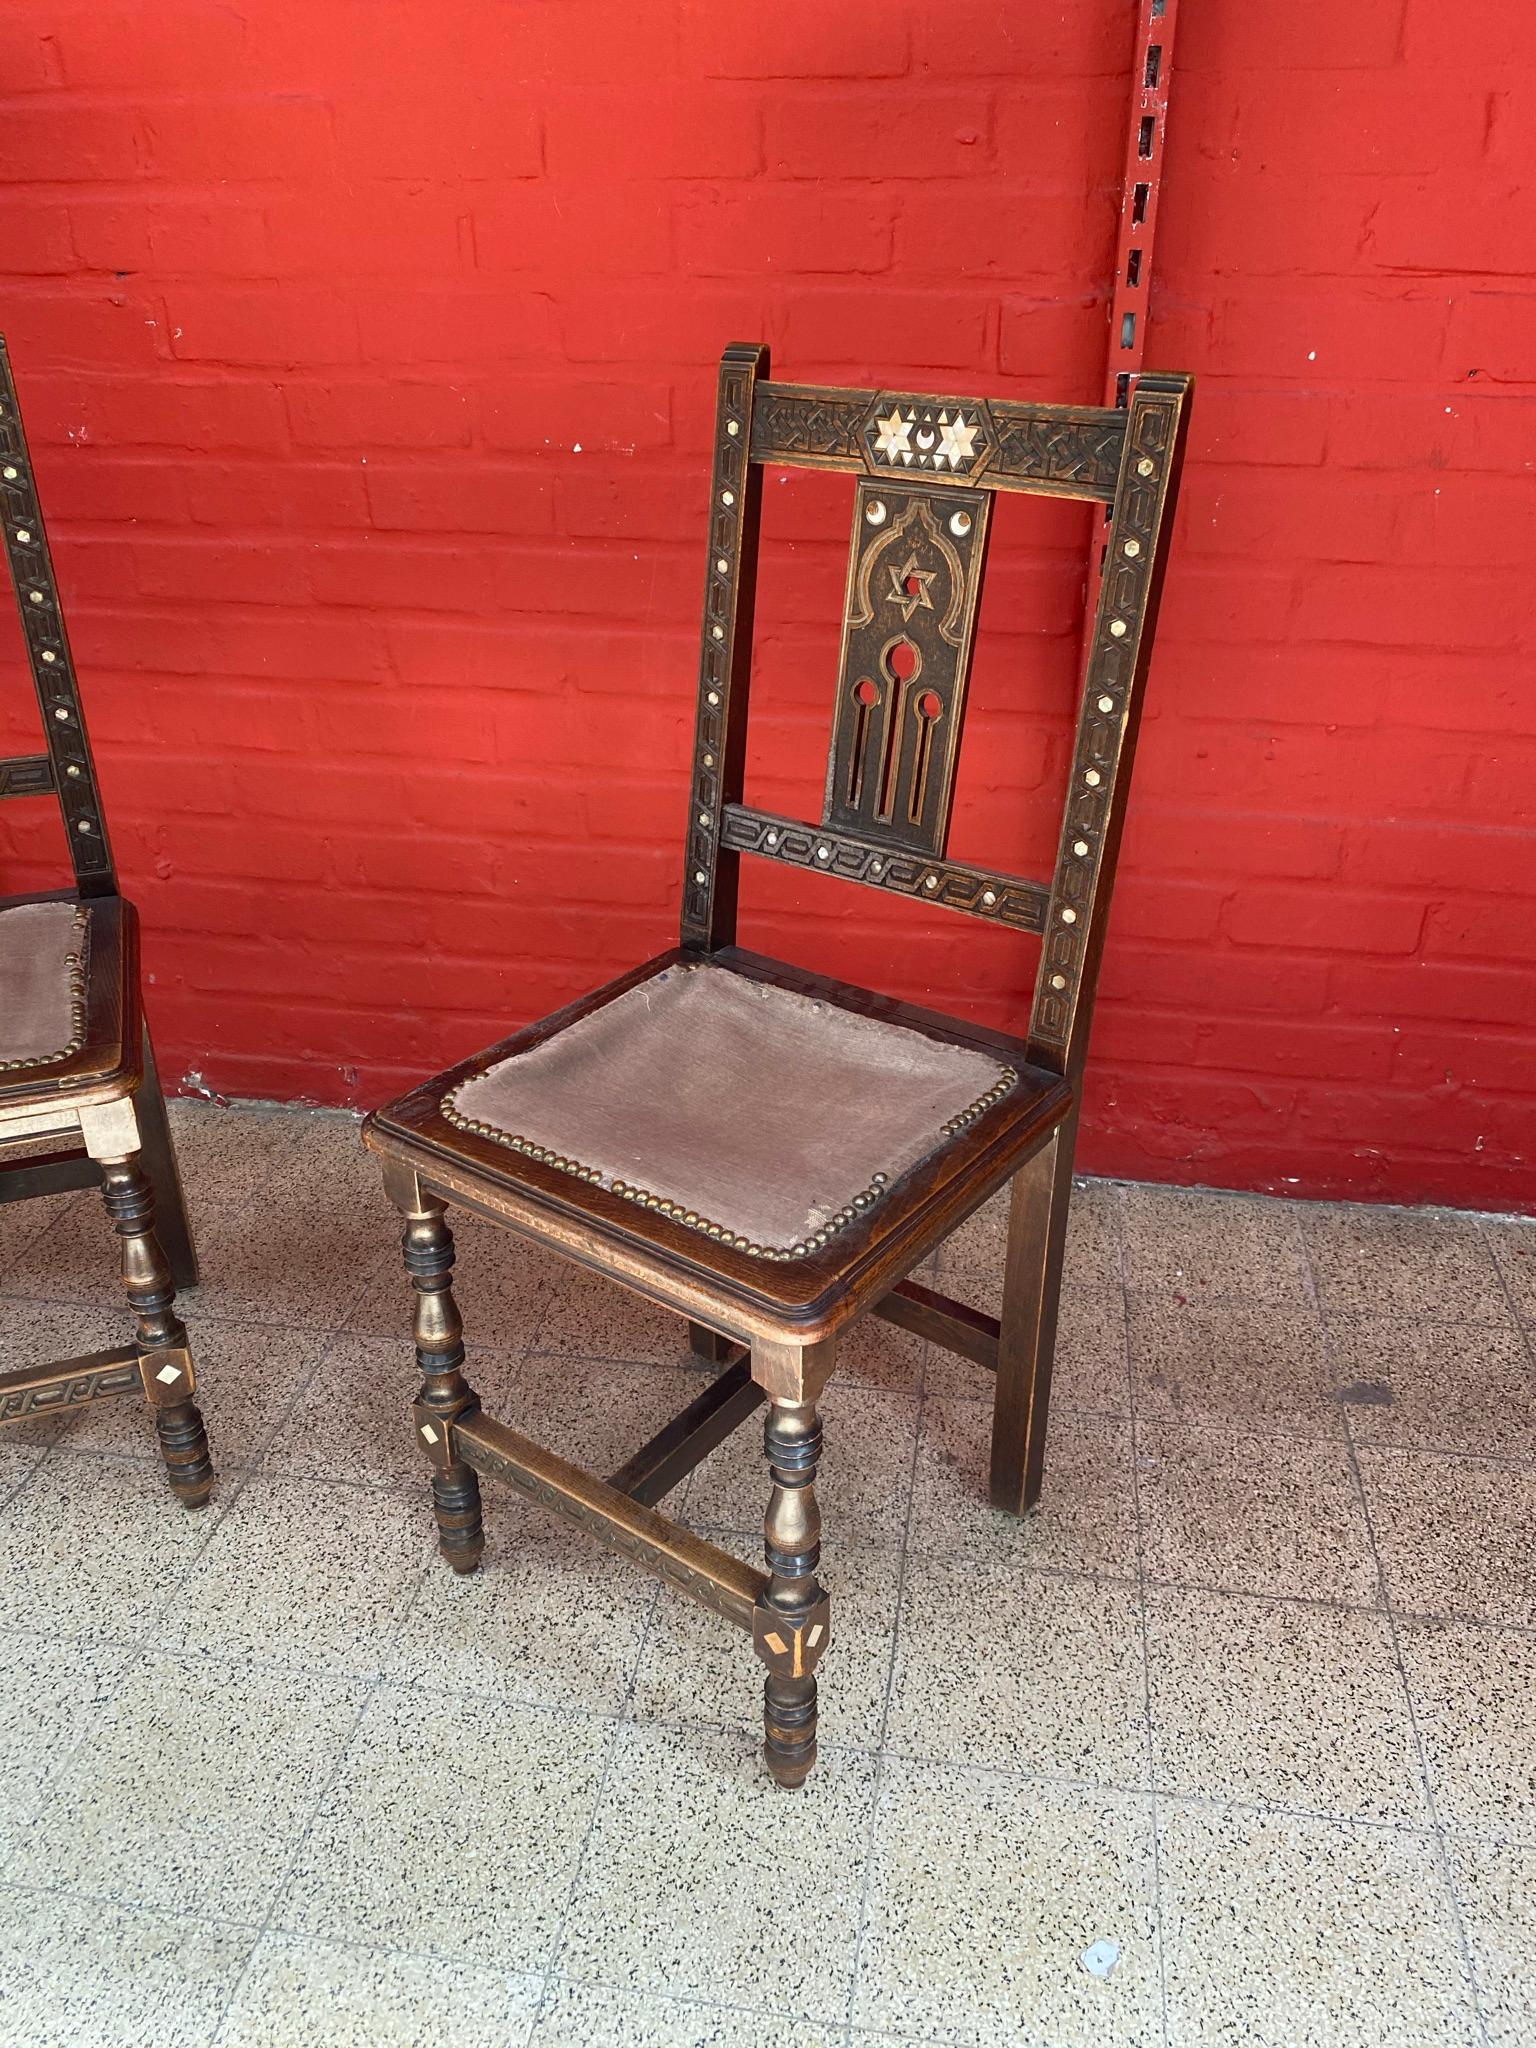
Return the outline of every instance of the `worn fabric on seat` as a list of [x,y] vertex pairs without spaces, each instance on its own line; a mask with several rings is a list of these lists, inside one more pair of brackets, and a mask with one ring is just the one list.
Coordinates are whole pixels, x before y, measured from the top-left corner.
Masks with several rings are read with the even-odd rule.
[[87,913],[81,905],[68,901],[17,904],[0,911],[0,1072],[53,1063],[79,1050],[84,1034],[84,983]]
[[805,1252],[808,1240],[842,1226],[1015,1083],[1015,1070],[987,1055],[703,963],[665,970],[529,1049],[460,1084],[442,1105],[450,1120],[522,1151],[542,1154],[631,1198],[677,1205],[689,1222],[768,1255]]

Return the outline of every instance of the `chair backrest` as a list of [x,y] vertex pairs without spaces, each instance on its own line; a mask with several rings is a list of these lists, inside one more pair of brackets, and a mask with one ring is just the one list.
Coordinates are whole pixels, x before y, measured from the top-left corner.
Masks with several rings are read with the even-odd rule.
[[5,343],[0,336],[0,519],[3,523],[3,542],[44,727],[46,752],[41,755],[0,757],[0,798],[51,795],[57,800],[64,823],[78,892],[84,897],[116,894],[116,877],[55,577]]
[[[1056,1072],[1076,1072],[1084,1052],[1183,450],[1192,379],[1179,375],[1141,374],[1123,410],[786,385],[769,381],[767,348],[736,343],[724,352],[719,380],[701,666],[681,928],[682,943],[710,950],[735,942],[740,857],[747,853],[891,891],[1044,937],[1029,1032],[1031,1058]],[[993,493],[1004,490],[1092,501],[1106,508],[1105,550],[1055,872],[1049,885],[954,862],[946,851]],[[823,819],[815,825],[746,807],[743,794],[753,611],[764,465],[844,470],[858,477]]]

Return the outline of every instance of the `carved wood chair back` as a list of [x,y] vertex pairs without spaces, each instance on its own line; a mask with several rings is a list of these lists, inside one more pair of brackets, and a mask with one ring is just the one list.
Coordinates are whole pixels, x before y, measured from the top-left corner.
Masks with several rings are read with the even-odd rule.
[[[722,360],[718,392],[703,636],[681,933],[683,943],[712,951],[735,942],[740,860],[749,854],[905,895],[1044,939],[1028,1038],[1032,1062],[1056,1073],[1075,1073],[1082,1063],[1181,463],[1190,378],[1147,374],[1133,384],[1125,410],[787,385],[769,381],[767,349],[733,344]],[[947,851],[993,498],[1000,490],[1083,500],[1105,507],[1107,542],[1054,875],[1048,884],[958,863]],[[816,824],[751,809],[742,801],[763,468],[788,466],[848,472],[858,479],[823,812]]]
[[[52,796],[59,806],[73,871],[73,887],[31,896],[0,897],[0,1205],[90,1188],[100,1190],[119,1250],[124,1289],[135,1326],[133,1342],[72,1359],[39,1361],[0,1374],[0,1425],[71,1411],[114,1397],[138,1396],[151,1407],[170,1485],[187,1507],[205,1506],[214,1480],[187,1334],[175,1308],[176,1288],[196,1285],[197,1264],[172,1137],[141,1002],[136,914],[118,886],[49,546],[5,343],[0,337],[0,514],[3,542],[44,729],[45,753],[0,758],[0,797]],[[58,1151],[38,1153],[37,1139],[65,1139]]]
[[74,874],[75,892],[82,898],[116,895],[116,875],[50,550],[4,337],[0,337],[0,511],[6,560],[16,600],[42,723],[46,750],[43,754],[0,758],[0,798],[54,796],[62,818]]

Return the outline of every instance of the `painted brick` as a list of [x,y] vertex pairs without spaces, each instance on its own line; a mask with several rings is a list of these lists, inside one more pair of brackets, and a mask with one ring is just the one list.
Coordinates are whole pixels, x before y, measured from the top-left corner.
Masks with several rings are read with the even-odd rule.
[[[221,1088],[369,1102],[670,941],[690,739],[715,361],[725,340],[766,337],[781,377],[1091,401],[1101,394],[1133,8],[1124,0],[1029,11],[979,0],[738,10],[691,0],[549,4],[218,9],[17,0],[0,24],[6,314],[127,883],[142,902],[158,1032],[171,1069]],[[1151,316],[1151,359],[1199,373],[1191,455],[1111,933],[1080,1157],[1085,1168],[1372,1199],[1536,1200],[1530,1019],[1536,1012],[1536,756],[1524,583],[1536,422],[1525,96],[1536,18],[1490,0],[1290,0],[1288,7],[1183,11]],[[998,508],[954,849],[1043,874],[1069,753],[1086,514],[1013,500]],[[849,516],[846,478],[769,479],[752,794],[813,816],[824,769]],[[745,942],[1016,1030],[1035,948],[870,894],[774,870],[748,877]],[[45,883],[60,834],[38,806],[3,807],[5,886]],[[6,745],[35,743],[26,695],[0,705]],[[401,949],[424,968],[401,1014]]]

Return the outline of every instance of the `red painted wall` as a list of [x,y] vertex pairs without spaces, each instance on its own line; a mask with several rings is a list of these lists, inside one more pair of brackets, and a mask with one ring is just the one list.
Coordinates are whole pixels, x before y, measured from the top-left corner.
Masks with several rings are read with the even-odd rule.
[[[0,20],[0,293],[42,477],[124,877],[146,916],[154,1018],[172,1071],[224,1092],[367,1103],[671,941],[676,919],[714,358],[728,338],[769,339],[782,376],[1075,399],[1099,395],[1132,26],[1129,0],[721,3],[717,0],[15,1]],[[1536,198],[1531,179],[1536,15],[1498,0],[1293,0],[1282,8],[1183,0],[1149,361],[1200,374],[1192,453],[1100,1011],[1084,1164],[1153,1178],[1506,1207],[1533,1201],[1535,906],[1531,464],[1536,457]],[[1067,748],[1085,514],[1009,502],[996,537],[956,852],[1045,865]],[[813,803],[821,774],[850,494],[846,479],[771,482],[754,794]],[[809,879],[753,876],[747,941],[999,1022],[1023,1020],[1031,945]],[[7,883],[41,881],[58,846],[34,807],[0,815]],[[13,661],[7,734],[30,715]]]

